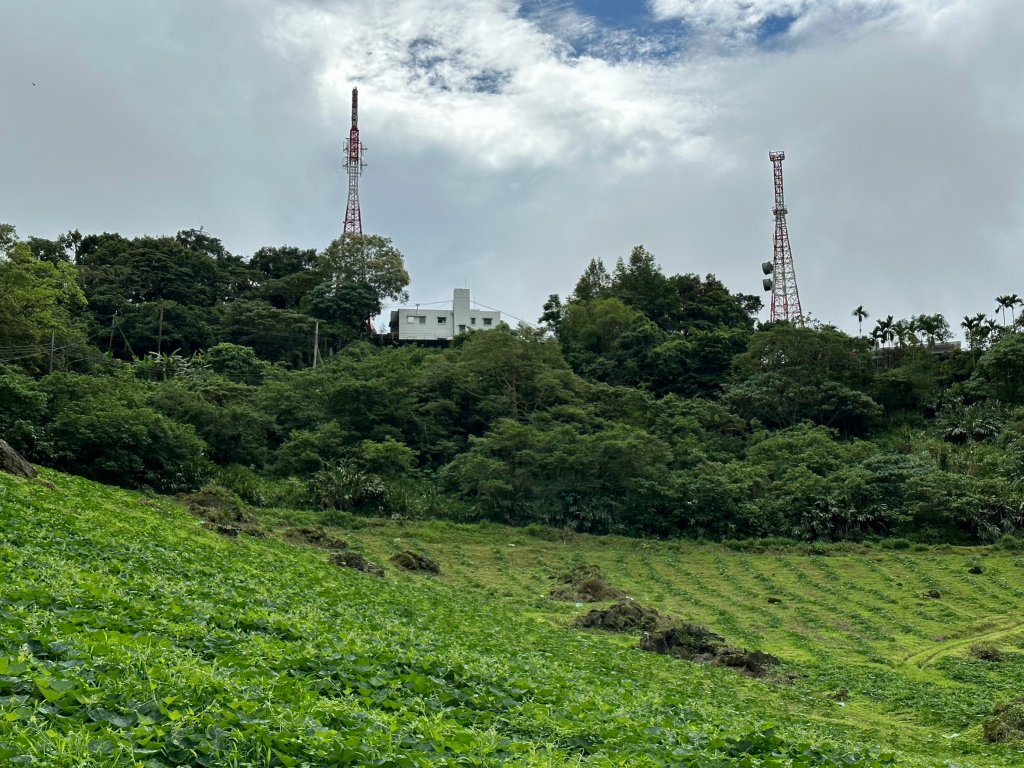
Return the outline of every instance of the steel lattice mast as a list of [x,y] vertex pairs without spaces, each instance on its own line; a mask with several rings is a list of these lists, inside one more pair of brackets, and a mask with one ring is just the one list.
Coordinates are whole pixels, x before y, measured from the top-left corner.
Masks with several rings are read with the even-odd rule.
[[786,219],[787,210],[784,200],[782,163],[786,155],[783,151],[769,152],[769,158],[773,164],[775,201],[773,212],[775,217],[775,227],[773,239],[773,254],[771,287],[772,295],[770,321],[786,320],[803,326],[804,320],[800,302]]
[[343,234],[362,234],[362,228],[359,195],[359,178],[366,165],[361,156],[366,149],[361,143],[358,126],[358,88],[352,88],[351,130],[345,144],[345,153],[346,157],[344,165],[347,171],[349,184],[348,197],[344,221]]

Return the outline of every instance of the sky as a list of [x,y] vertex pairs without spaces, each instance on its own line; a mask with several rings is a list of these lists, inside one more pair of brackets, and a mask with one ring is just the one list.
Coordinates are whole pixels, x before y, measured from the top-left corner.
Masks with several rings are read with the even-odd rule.
[[733,291],[762,295],[760,263],[772,258],[772,150],[783,150],[790,239],[803,309],[815,319],[856,333],[852,309],[861,304],[876,318],[942,312],[956,329],[963,315],[996,310],[995,295],[1024,292],[1024,5],[1020,0],[193,0],[0,0],[0,218],[26,236],[54,237],[66,231],[162,235],[200,226],[245,258],[262,246],[289,245],[321,249],[341,233],[347,194],[342,148],[349,129],[351,88],[360,88],[360,128],[367,166],[360,183],[363,231],[388,236],[406,257],[412,304],[450,301],[452,288],[470,287],[474,301],[535,323],[549,294],[567,295],[592,257],[610,266],[643,243],[667,273],[713,273]]

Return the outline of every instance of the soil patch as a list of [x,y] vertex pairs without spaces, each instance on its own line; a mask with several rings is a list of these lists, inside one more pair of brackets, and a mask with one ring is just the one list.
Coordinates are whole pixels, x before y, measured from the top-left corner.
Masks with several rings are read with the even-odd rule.
[[696,624],[677,621],[631,599],[625,599],[605,609],[594,609],[574,621],[573,627],[624,633],[638,632],[642,634],[638,646],[640,650],[673,656],[697,663],[734,668],[743,674],[753,677],[763,677],[773,667],[780,663],[778,658],[758,650],[751,651],[727,646],[724,637]]
[[971,657],[980,660],[992,662],[1001,662],[1005,661],[1005,657],[1003,653],[994,646],[985,644],[978,644],[970,647],[969,652]]
[[330,557],[329,562],[340,567],[344,567],[353,569],[380,577],[384,577],[384,569],[378,565],[371,562],[361,555],[355,552],[347,550],[343,550],[335,553]]
[[194,516],[203,521],[204,527],[225,536],[236,537],[242,533],[259,538],[265,535],[253,518],[244,502],[234,493],[226,489],[214,486],[183,497],[189,512]]
[[1019,698],[996,707],[992,716],[984,722],[983,729],[986,740],[990,742],[1000,742],[1024,740],[1024,699]]
[[668,620],[654,609],[643,606],[632,600],[625,600],[614,604],[605,610],[593,610],[577,619],[573,626],[581,628],[599,629],[616,632],[654,632],[659,626]]
[[773,667],[780,663],[780,659],[761,651],[735,648],[725,645],[725,638],[699,625],[682,622],[675,622],[644,635],[639,642],[640,650],[675,656],[692,662],[732,668],[750,677],[763,677]]
[[582,564],[574,567],[568,572],[557,578],[558,584],[550,591],[549,596],[553,599],[574,602],[598,602],[608,600],[621,600],[627,596],[622,591],[607,584],[602,571],[598,566],[589,564]]
[[441,569],[438,563],[434,560],[426,555],[409,550],[406,550],[395,555],[391,558],[391,562],[403,569],[412,572],[424,572],[428,573],[439,574]]
[[348,542],[331,534],[321,527],[290,528],[285,533],[285,537],[291,541],[330,550],[346,550],[350,547]]

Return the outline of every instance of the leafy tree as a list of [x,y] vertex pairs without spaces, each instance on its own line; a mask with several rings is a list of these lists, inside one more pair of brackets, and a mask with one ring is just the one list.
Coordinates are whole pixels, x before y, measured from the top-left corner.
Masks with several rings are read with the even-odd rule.
[[924,350],[912,350],[901,358],[898,365],[876,372],[870,391],[872,398],[881,405],[890,416],[902,412],[919,413],[926,416],[933,413],[941,397],[943,386],[948,384],[948,374],[934,355]]
[[302,365],[311,363],[315,320],[307,315],[293,311],[277,309],[263,302],[248,300],[235,300],[220,307],[216,336],[223,341],[252,348],[261,359],[295,365]]
[[694,330],[684,335],[672,335],[668,340],[652,349],[649,355],[649,388],[657,394],[675,393],[685,397],[717,395],[727,378],[733,359],[746,349],[751,334],[745,329],[720,327],[712,330]]
[[128,358],[140,358],[149,353],[163,353],[176,352],[184,356],[190,356],[215,342],[217,317],[213,309],[200,306],[186,305],[170,300],[159,300],[133,305],[126,305],[111,322],[109,341],[113,351]]
[[14,245],[18,242],[16,230],[12,224],[0,223],[0,259],[7,258],[13,249]]
[[610,290],[611,294],[630,306],[640,311],[661,328],[669,327],[671,312],[675,304],[675,292],[653,257],[642,245],[634,246],[627,260],[618,259],[614,268]]
[[373,287],[366,283],[329,280],[316,286],[303,297],[300,308],[305,313],[322,320],[337,324],[354,332],[364,330],[367,318],[379,314],[382,308],[380,298]]
[[925,334],[927,345],[930,348],[934,346],[936,342],[944,342],[952,338],[952,332],[948,323],[943,314],[925,314],[917,315],[911,318],[919,331]]
[[199,357],[200,364],[208,366],[212,371],[229,379],[250,383],[259,383],[268,372],[270,366],[258,357],[253,348],[225,342],[221,342],[204,351]]
[[173,379],[162,383],[151,397],[151,405],[177,423],[191,426],[206,444],[208,457],[219,465],[236,464],[260,468],[266,464],[277,433],[273,417],[254,407],[254,391],[251,387],[215,376],[205,376]]
[[305,295],[324,279],[322,272],[318,270],[318,256],[315,250],[285,246],[276,248],[264,247],[255,252],[250,260],[249,265],[254,274],[255,281],[254,296],[266,301],[279,309],[296,309]]
[[612,278],[601,259],[592,259],[577,282],[570,300],[575,301],[590,302],[607,294],[612,284]]
[[409,296],[405,290],[410,280],[402,255],[392,244],[391,240],[377,235],[365,235],[347,234],[334,240],[321,255],[318,268],[328,281],[338,284],[367,284],[373,291],[377,301],[377,313],[386,300],[407,301]]
[[174,421],[145,404],[147,393],[146,386],[127,377],[94,377],[72,374],[59,374],[46,377],[40,387],[47,393],[49,420],[45,425],[43,437],[35,449],[34,458],[57,468],[78,473],[101,482],[128,487],[149,487],[162,492],[175,492],[195,489],[209,470],[203,441],[198,438],[193,428]]
[[44,423],[47,406],[47,395],[39,389],[34,381],[15,368],[0,364],[0,437],[20,452],[28,454],[34,452],[37,442],[43,435],[42,428]]
[[[85,298],[78,284],[75,267],[65,262],[52,263],[34,258],[28,243],[14,243],[0,260],[0,330],[0,343],[9,346],[29,346],[49,343],[52,333],[65,342],[81,336],[75,316],[85,307]],[[12,228],[8,237],[13,238],[14,233]]]
[[1008,403],[1019,404],[1024,403],[1024,334],[1017,332],[1004,333],[978,361],[973,378],[987,387],[994,397]]
[[666,445],[644,431],[608,422],[593,431],[577,423],[547,422],[524,424],[502,419],[486,436],[472,439],[470,450],[456,458],[444,471],[445,476],[464,498],[474,501],[487,518],[518,524],[535,523],[600,532],[635,529],[631,515],[649,505],[672,455]]
[[871,358],[863,343],[829,327],[820,329],[800,328],[787,323],[775,323],[754,334],[746,351],[734,359],[729,383],[724,390],[723,400],[739,414],[774,428],[793,426],[803,421],[837,428],[845,433],[858,434],[866,432],[882,410],[865,392],[870,382]]

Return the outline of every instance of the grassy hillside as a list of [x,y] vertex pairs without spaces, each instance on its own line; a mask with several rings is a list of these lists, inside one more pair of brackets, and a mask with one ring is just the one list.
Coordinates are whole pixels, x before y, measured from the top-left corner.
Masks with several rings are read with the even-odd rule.
[[[206,530],[179,505],[46,471],[44,483],[0,477],[0,764],[49,766],[302,765],[744,766],[903,765],[1013,766],[1023,759],[1018,746],[984,744],[979,727],[995,702],[1016,692],[1024,678],[1024,604],[1016,555],[998,550],[841,550],[824,555],[730,550],[717,546],[581,537],[556,541],[498,527],[387,523],[331,531],[378,563],[407,547],[431,554],[443,567],[439,577],[404,574],[390,566],[384,579],[328,564],[326,551],[288,541],[288,528],[321,521],[288,512],[260,521],[269,538],[225,537]],[[600,565],[611,583],[663,612],[708,626],[738,645],[763,649],[783,659],[782,667],[765,680],[635,650],[636,638],[570,629],[568,623],[585,609],[548,599],[552,578],[578,561]],[[1002,662],[975,660],[967,651],[981,641],[1001,648]]]

